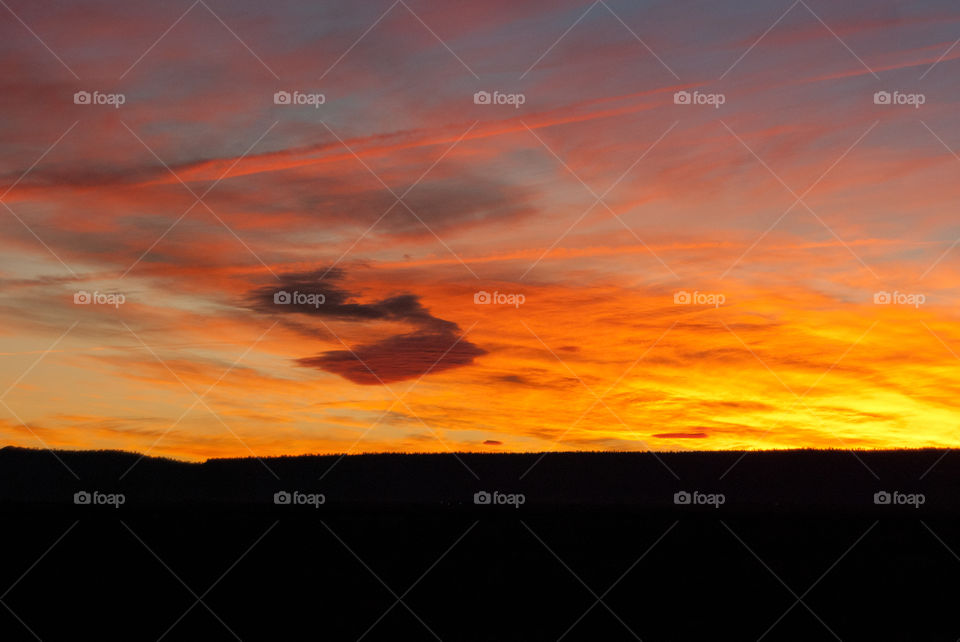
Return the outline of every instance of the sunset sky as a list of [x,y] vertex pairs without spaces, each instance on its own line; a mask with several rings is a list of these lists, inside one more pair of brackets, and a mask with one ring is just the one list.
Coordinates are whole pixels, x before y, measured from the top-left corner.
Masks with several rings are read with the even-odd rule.
[[960,445],[960,246],[960,15],[954,2],[564,2],[386,0],[374,2],[3,2],[0,7],[0,445],[61,448],[116,448],[179,458],[385,451],[659,450],[810,447],[886,448]]

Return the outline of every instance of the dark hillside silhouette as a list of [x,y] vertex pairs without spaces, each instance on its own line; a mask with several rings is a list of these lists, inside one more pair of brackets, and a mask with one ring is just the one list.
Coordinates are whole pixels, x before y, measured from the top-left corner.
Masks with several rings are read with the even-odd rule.
[[[116,452],[56,452],[5,448],[0,451],[0,502],[3,512],[2,601],[13,610],[0,609],[3,640],[34,639],[19,618],[42,639],[155,640],[433,640],[475,641],[548,640],[956,640],[960,635],[956,577],[960,567],[960,458],[939,450],[872,452],[822,451],[751,452],[730,470],[742,453],[549,453],[531,470],[539,455],[429,455],[375,455],[216,460],[195,464],[146,457],[130,470],[140,455]],[[124,498],[122,504],[73,504],[77,491]],[[922,504],[875,503],[874,494],[884,492],[903,498],[924,496]],[[274,504],[275,493],[299,493],[299,501]],[[674,504],[676,493],[691,495],[690,503]]]
[[126,493],[129,506],[173,503],[272,504],[274,493],[285,490],[324,494],[328,505],[373,504],[398,505],[415,504],[445,506],[472,505],[474,492],[524,493],[526,508],[555,505],[673,507],[675,492],[724,493],[723,511],[815,509],[873,510],[876,492],[924,493],[924,511],[960,509],[960,457],[939,449],[900,451],[797,450],[754,452],[455,454],[414,454],[332,455],[270,458],[218,459],[192,463],[112,451],[44,451],[6,447],[0,450],[0,502],[71,502],[74,491],[85,489]]

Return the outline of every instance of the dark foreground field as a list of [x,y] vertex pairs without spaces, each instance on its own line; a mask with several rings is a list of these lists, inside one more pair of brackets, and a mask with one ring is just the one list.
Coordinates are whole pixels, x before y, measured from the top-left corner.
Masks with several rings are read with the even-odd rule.
[[959,639],[960,455],[935,450],[883,452],[811,451],[744,453],[453,455],[400,455],[230,460],[188,464],[121,453],[56,452],[0,449],[0,503],[3,545],[0,569],[0,639],[5,640],[302,640],[955,640]]

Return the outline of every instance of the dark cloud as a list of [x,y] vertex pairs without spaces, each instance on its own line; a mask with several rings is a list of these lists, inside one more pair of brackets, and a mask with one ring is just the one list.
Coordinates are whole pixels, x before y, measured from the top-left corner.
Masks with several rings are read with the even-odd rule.
[[484,445],[499,446],[503,444],[503,442],[496,440],[485,440],[483,443]]
[[[347,320],[366,321],[405,321],[436,332],[455,332],[459,329],[456,324],[433,316],[419,301],[419,297],[409,294],[398,295],[370,303],[355,303],[357,295],[341,288],[336,282],[343,278],[343,271],[336,269],[310,272],[284,275],[276,286],[265,286],[255,291],[251,297],[252,306],[261,312],[278,313],[296,313]],[[318,304],[314,302],[299,302],[294,294],[323,295],[323,302]],[[291,303],[278,302],[277,294],[289,294]]]
[[[325,171],[322,167],[307,175],[290,172],[265,172],[247,175],[242,182],[223,182],[206,200],[215,211],[237,211],[260,215],[265,213],[282,222],[279,232],[292,237],[305,226],[323,226],[334,234],[355,237],[362,229],[368,229],[370,239],[433,239],[430,229],[446,238],[446,234],[497,224],[514,224],[535,214],[536,191],[528,186],[472,173],[468,167],[456,166],[458,174],[442,178],[433,174],[417,184],[415,189],[398,205],[394,196],[375,180],[371,182],[363,167],[356,164],[357,179],[351,174],[316,175]],[[399,195],[423,170],[383,177]],[[410,159],[411,167],[429,166],[430,159]],[[342,148],[334,139],[335,147]]]
[[[378,321],[404,322],[418,328],[413,332],[393,335],[378,341],[297,359],[298,365],[315,368],[341,376],[355,384],[376,385],[400,381],[471,364],[475,358],[487,352],[462,337],[458,324],[433,316],[421,303],[417,295],[403,294],[368,303],[356,302],[357,295],[344,289],[337,283],[344,276],[341,270],[331,269],[283,276],[279,285],[259,288],[250,297],[251,306],[260,312],[294,314],[361,322]],[[322,304],[298,302],[295,293],[324,296]],[[277,303],[277,293],[291,294],[291,303]]]
[[357,384],[370,385],[395,382],[418,377],[430,372],[436,372],[471,364],[476,357],[485,354],[484,350],[465,340],[457,341],[458,337],[454,332],[417,332],[393,336],[378,342],[358,346],[349,350],[329,351],[315,357],[298,359],[300,365],[316,368],[339,375]]

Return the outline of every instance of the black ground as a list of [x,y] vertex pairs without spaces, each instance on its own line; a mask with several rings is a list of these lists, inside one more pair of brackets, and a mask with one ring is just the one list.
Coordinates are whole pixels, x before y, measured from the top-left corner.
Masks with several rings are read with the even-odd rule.
[[[400,455],[230,460],[188,464],[121,453],[56,452],[0,449],[0,506],[4,547],[0,572],[0,640],[61,640],[528,640],[957,640],[960,636],[958,573],[960,560],[960,455],[937,450],[882,452],[812,451],[733,453],[485,455]],[[274,504],[275,492],[324,494],[322,506]],[[522,506],[474,504],[474,494],[482,491],[525,496]],[[721,506],[674,504],[675,492],[724,495]],[[123,495],[122,506],[74,504],[75,492]],[[875,504],[877,492],[884,492],[922,505]]]

